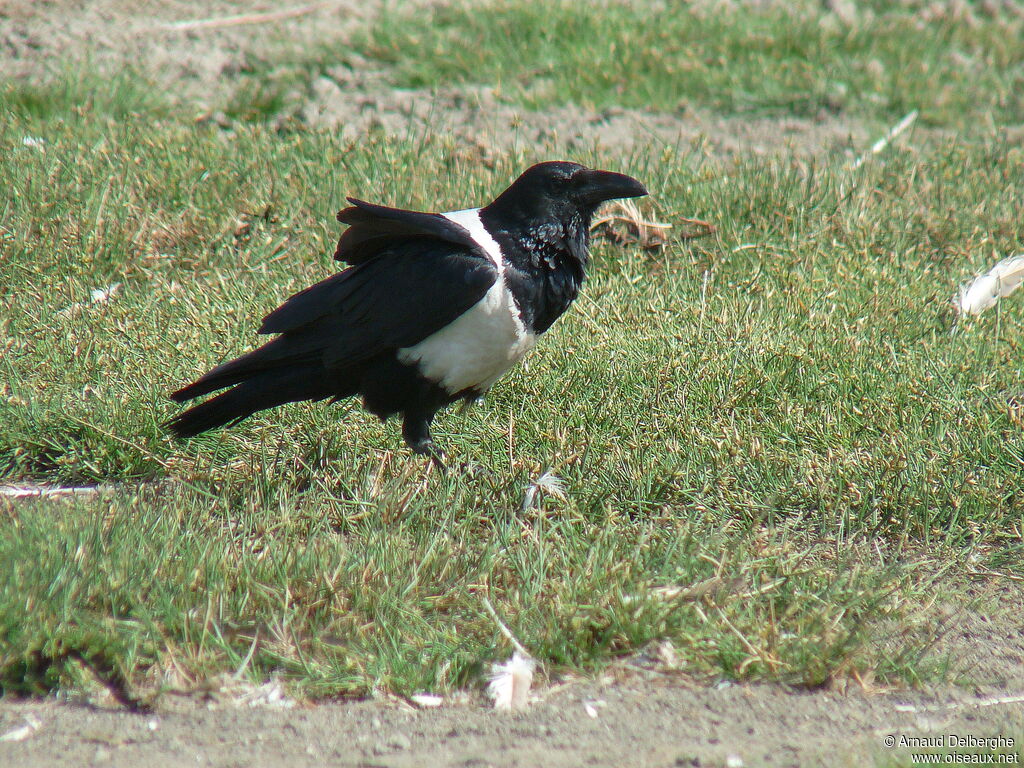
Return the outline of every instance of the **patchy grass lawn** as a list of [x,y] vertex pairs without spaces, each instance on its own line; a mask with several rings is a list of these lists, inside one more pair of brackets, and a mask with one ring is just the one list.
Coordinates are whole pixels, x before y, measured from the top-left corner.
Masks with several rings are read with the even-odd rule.
[[[396,11],[371,27],[360,43],[361,54],[395,68],[394,82],[409,87],[429,87],[452,82],[497,84],[505,97],[536,109],[570,102],[597,108],[623,106],[668,111],[694,104],[732,113],[816,116],[821,113],[851,113],[891,120],[919,108],[926,123],[967,128],[982,119],[1018,123],[1024,120],[1024,48],[1018,44],[1024,32],[1024,19],[1017,15],[976,16],[968,7],[969,21],[952,9],[914,7],[914,3],[858,3],[859,12],[851,24],[823,11],[819,2],[767,3],[761,8],[742,7],[732,12],[717,3],[672,4],[610,3],[581,13],[580,5],[562,0],[496,0],[480,4],[446,4],[429,10]],[[338,51],[321,53],[315,61],[338,59]]]
[[[816,685],[846,674],[912,682],[943,674],[945,660],[928,652],[940,626],[931,605],[937,590],[958,601],[948,576],[980,571],[1021,573],[1024,431],[1010,401],[1022,391],[1024,313],[1017,295],[977,321],[957,325],[949,302],[960,282],[1021,247],[1024,153],[1001,133],[975,131],[944,145],[899,146],[855,172],[826,159],[814,167],[778,158],[708,159],[699,147],[657,148],[629,157],[574,157],[640,177],[653,192],[644,209],[663,222],[696,215],[718,226],[713,239],[673,239],[657,253],[595,241],[595,265],[584,295],[522,368],[497,385],[481,406],[440,416],[436,434],[459,468],[442,476],[401,447],[399,431],[348,406],[294,405],[256,416],[237,428],[178,444],[158,426],[176,412],[166,393],[256,342],[257,320],[293,293],[328,274],[344,194],[419,209],[453,209],[487,201],[529,163],[549,158],[555,147],[528,148],[483,168],[439,139],[370,135],[355,145],[297,126],[278,133],[259,121],[227,131],[193,123],[129,75],[109,86],[81,79],[49,89],[3,88],[0,170],[9,190],[0,207],[0,474],[6,480],[117,485],[110,495],[69,501],[0,502],[0,686],[10,692],[83,685],[87,669],[140,696],[236,670],[260,679],[279,671],[310,696],[463,688],[507,648],[480,602],[488,594],[519,638],[554,673],[592,669],[667,638],[692,674]],[[996,125],[1020,119],[1020,104],[999,89],[1019,75],[1019,64],[991,25],[949,35],[979,36],[1002,64],[939,102],[941,69],[915,81],[914,101],[888,100],[885,114],[913,104],[937,125],[959,126],[969,85],[975,109],[999,110]],[[786,60],[776,50],[833,51],[808,41],[810,21],[796,26],[753,58],[723,59],[711,104],[740,109],[755,69]],[[457,7],[439,13],[417,77],[514,78],[517,70],[452,59],[450,26],[487,23]],[[610,5],[580,25],[650,34],[646,47],[670,52],[671,18],[654,25]],[[713,50],[747,50],[743,40],[780,30],[755,13],[747,26],[711,25],[701,32]],[[853,72],[898,44],[863,32],[842,55]],[[667,79],[625,59],[617,75],[656,101]],[[568,5],[508,6],[528,31],[547,13],[562,30]],[[524,508],[525,488],[546,470],[564,480],[564,495],[541,492]],[[633,99],[583,77],[575,87],[598,103]],[[551,72],[598,73],[569,45]],[[400,26],[371,43],[380,51],[406,49]],[[696,585],[701,593],[668,600],[652,587]],[[911,59],[919,44],[906,28],[900,37]],[[109,301],[95,301],[90,292],[117,284]],[[799,53],[818,84],[819,61]],[[796,87],[779,74],[778,92]]]
[[969,4],[858,2],[856,15],[847,21],[823,10],[821,2],[735,3],[709,2],[680,3],[610,2],[585,8],[566,0],[466,2],[384,6],[380,17],[355,33],[350,45],[312,43],[304,50],[275,55],[276,43],[287,39],[287,30],[268,29],[266,51],[249,57],[230,75],[236,86],[228,96],[203,95],[230,119],[257,123],[292,113],[318,77],[337,78],[343,91],[350,91],[349,77],[379,72],[387,85],[410,89],[443,89],[461,85],[491,85],[498,101],[536,110],[572,104],[598,110],[629,108],[684,115],[689,107],[707,108],[728,115],[827,118],[840,115],[888,126],[913,109],[919,110],[921,124],[963,130],[1020,124],[1024,117],[1024,14],[983,10]]

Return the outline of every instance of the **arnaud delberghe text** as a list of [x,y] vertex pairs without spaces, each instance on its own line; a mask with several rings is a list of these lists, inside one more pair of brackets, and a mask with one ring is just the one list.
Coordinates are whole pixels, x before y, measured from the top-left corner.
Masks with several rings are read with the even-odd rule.
[[996,749],[1012,748],[1016,745],[1013,737],[1001,736],[982,737],[984,736],[949,734],[939,734],[932,736],[915,736],[901,735],[899,743],[900,747],[921,748],[970,748],[995,750]]

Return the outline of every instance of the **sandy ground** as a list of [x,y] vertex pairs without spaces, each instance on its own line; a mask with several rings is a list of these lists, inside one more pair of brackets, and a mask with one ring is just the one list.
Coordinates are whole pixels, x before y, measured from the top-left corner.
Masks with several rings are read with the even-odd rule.
[[[954,733],[1024,738],[1024,588],[1006,588],[1003,613],[959,623],[942,642],[961,683],[918,690],[880,690],[851,683],[844,691],[799,691],[784,687],[695,684],[676,672],[638,661],[598,680],[569,683],[539,691],[541,700],[519,715],[490,712],[478,698],[425,711],[395,700],[318,704],[287,709],[165,696],[152,714],[134,715],[112,708],[46,701],[0,701],[0,766],[269,766],[711,766],[851,766],[868,764],[873,756],[909,753],[883,745],[886,735],[923,736]],[[220,120],[212,111],[248,61],[300,51],[312,41],[327,41],[341,48],[357,25],[374,23],[382,0],[339,0],[291,18],[259,24],[173,29],[174,22],[299,7],[269,3],[241,4],[215,0],[99,0],[9,0],[0,5],[0,72],[18,82],[37,83],[66,72],[74,61],[85,61],[97,71],[112,73],[130,62],[198,115]],[[862,127],[828,114],[815,119],[724,118],[683,106],[647,111],[612,109],[597,113],[569,106],[532,115],[501,104],[489,88],[438,88],[436,92],[399,90],[389,85],[386,76],[349,57],[347,66],[337,66],[296,93],[281,120],[297,119],[357,136],[373,125],[396,131],[443,121],[457,141],[485,153],[502,151],[512,142],[545,141],[554,147],[603,146],[622,154],[636,144],[702,141],[713,155],[784,151],[810,155],[860,152],[875,138]],[[3,735],[20,730],[23,740],[3,740]]]
[[467,705],[424,710],[394,703],[362,702],[285,710],[196,708],[191,711],[136,715],[46,703],[0,704],[0,733],[34,719],[40,726],[28,739],[12,744],[0,743],[0,764],[25,768],[92,765],[119,768],[182,766],[379,766],[393,768],[420,766],[726,766],[863,766],[875,755],[909,755],[909,748],[885,748],[885,736],[974,735],[1024,734],[1023,704],[993,704],[997,699],[957,690],[943,694],[799,692],[776,686],[683,687],[668,680],[630,676],[619,680],[573,685],[550,694],[522,714],[506,715]]

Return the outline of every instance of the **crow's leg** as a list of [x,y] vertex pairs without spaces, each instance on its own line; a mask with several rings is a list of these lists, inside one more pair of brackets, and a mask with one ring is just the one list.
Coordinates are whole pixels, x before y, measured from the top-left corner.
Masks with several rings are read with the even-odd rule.
[[430,426],[435,413],[424,414],[407,411],[404,415],[403,426],[403,436],[407,444],[415,453],[429,456],[440,469],[446,469],[443,459],[443,451],[433,442],[430,430]]

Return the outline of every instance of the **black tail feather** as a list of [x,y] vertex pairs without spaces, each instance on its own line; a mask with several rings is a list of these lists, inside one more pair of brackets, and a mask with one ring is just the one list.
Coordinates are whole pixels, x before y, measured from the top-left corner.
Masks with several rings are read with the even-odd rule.
[[218,366],[191,384],[171,394],[171,399],[177,402],[184,402],[206,394],[270,374],[275,378],[287,378],[294,369],[306,369],[312,373],[322,355],[322,342],[314,337],[306,338],[281,336],[253,351]]
[[172,393],[170,397],[173,401],[182,403],[215,391],[241,383],[251,376],[253,372],[248,366],[239,365],[246,358],[242,357],[231,361],[215,368],[194,382]]
[[[231,389],[187,410],[165,424],[178,438],[191,437],[215,428],[227,425],[232,426],[258,411],[295,401],[322,399],[334,393],[322,391],[323,373],[309,366],[300,366],[287,370],[264,371],[239,383]],[[198,395],[190,392],[184,399]]]
[[255,412],[257,408],[251,407],[250,398],[246,398],[240,390],[245,389],[243,384],[219,395],[206,402],[189,409],[165,424],[178,438],[191,437],[221,426],[235,424]]

